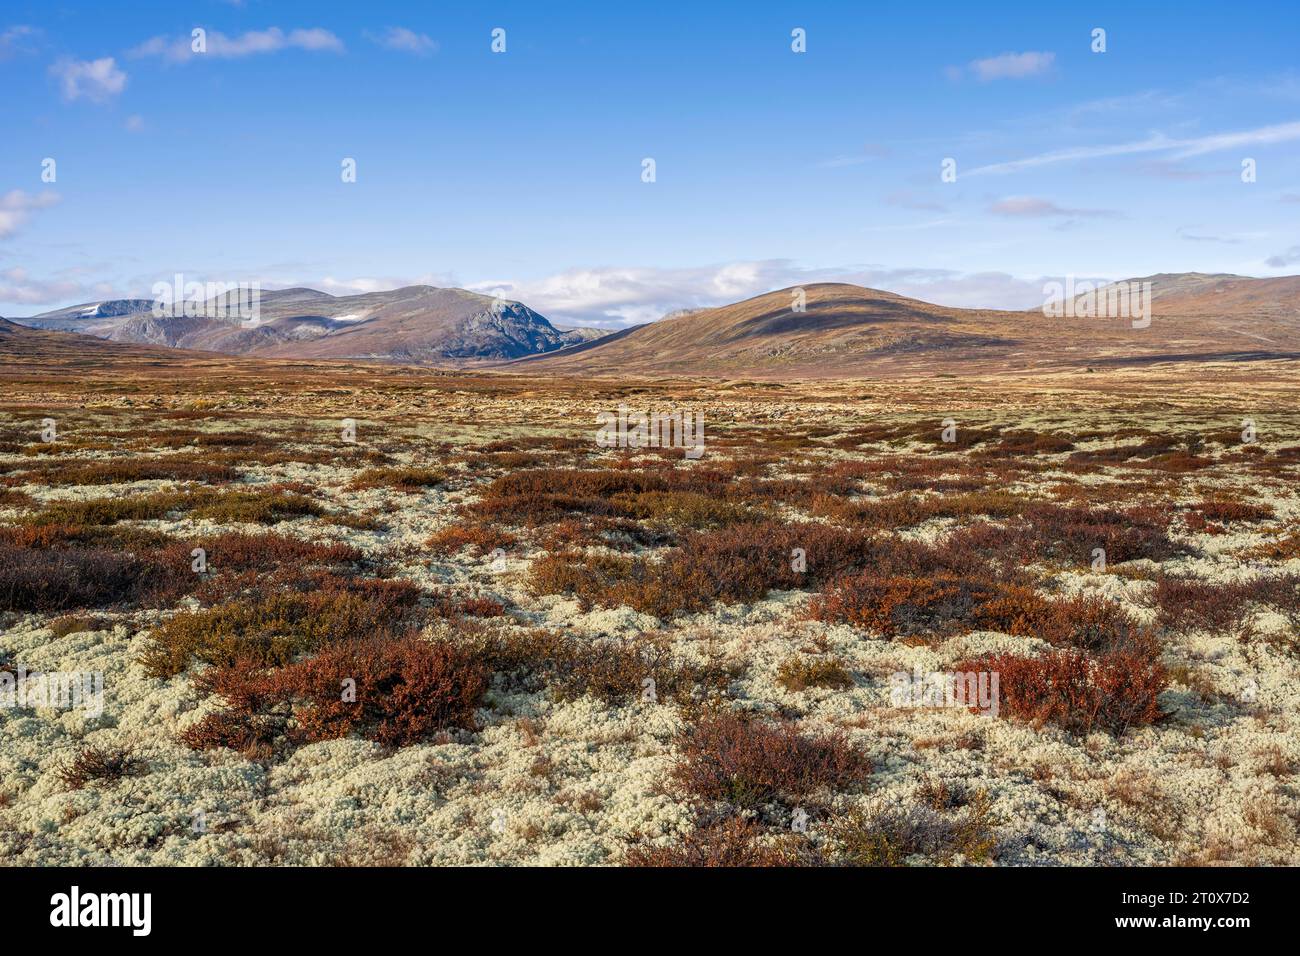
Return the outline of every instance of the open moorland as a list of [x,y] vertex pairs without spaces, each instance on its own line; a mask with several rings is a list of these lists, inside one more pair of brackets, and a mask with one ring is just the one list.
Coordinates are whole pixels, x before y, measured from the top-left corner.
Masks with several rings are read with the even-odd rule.
[[[411,864],[815,865],[1294,864],[1300,861],[1300,483],[1300,382],[1294,362],[1165,364],[1029,375],[916,375],[905,381],[624,381],[208,357],[129,346],[49,354],[35,337],[0,343],[0,673],[102,674],[103,712],[11,699],[0,711],[0,861],[21,864]],[[705,452],[598,446],[595,416],[618,408],[703,413]],[[998,676],[995,701],[899,694],[900,682],[951,673]]]

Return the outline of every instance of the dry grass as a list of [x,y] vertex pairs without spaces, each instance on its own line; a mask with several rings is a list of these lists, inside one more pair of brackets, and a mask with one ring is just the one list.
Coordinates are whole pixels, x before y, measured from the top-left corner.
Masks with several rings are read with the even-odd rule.
[[348,485],[348,489],[353,491],[377,488],[392,488],[400,491],[415,492],[444,483],[447,478],[447,473],[441,469],[433,468],[403,467],[390,467],[386,468],[367,469],[356,476]]
[[154,630],[140,661],[151,676],[168,677],[182,672],[192,661],[223,666],[251,660],[263,666],[284,666],[302,654],[322,649],[330,644],[394,634],[408,627],[416,615],[419,589],[407,580],[377,580],[320,574],[304,580],[304,589],[235,599],[212,608],[178,613]]
[[958,861],[968,864],[985,864],[996,857],[998,842],[990,817],[991,803],[986,793],[979,792],[967,798],[961,809],[955,813],[924,803],[902,808],[887,808],[869,812],[857,809],[833,821],[830,828],[831,857],[840,865],[896,867],[913,863],[948,865]]
[[778,666],[776,682],[790,691],[799,692],[813,687],[832,689],[845,689],[855,685],[851,674],[840,660],[833,658],[801,656],[795,656],[786,659]]

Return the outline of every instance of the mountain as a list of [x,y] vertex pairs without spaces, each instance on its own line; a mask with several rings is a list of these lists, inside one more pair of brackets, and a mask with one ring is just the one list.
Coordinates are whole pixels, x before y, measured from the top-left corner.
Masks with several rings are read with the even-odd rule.
[[1151,281],[1152,322],[1143,328],[1124,318],[1049,318],[1040,310],[1017,312],[943,307],[883,291],[834,282],[804,287],[805,311],[793,311],[797,289],[783,289],[722,307],[689,311],[567,349],[510,363],[511,369],[582,374],[696,375],[756,378],[847,378],[886,374],[930,374],[957,370],[975,372],[1100,364],[1131,364],[1180,359],[1198,360],[1300,355],[1300,276],[1278,279],[1164,274],[1131,281]]
[[89,335],[59,330],[33,328],[0,317],[0,366],[11,372],[26,367],[45,375],[74,375],[81,371],[108,366],[130,359],[142,364],[163,365],[170,364],[179,358],[201,356],[200,353],[113,342]]
[[565,346],[579,345],[599,339],[611,334],[613,330],[603,328],[554,326],[560,333]]
[[540,314],[517,302],[504,301],[458,289],[413,286],[389,291],[340,296],[303,288],[261,292],[258,318],[254,321],[239,318],[237,292],[211,299],[201,315],[154,316],[152,300],[132,299],[75,306],[16,321],[34,327],[84,332],[116,341],[277,358],[364,359],[414,364],[450,364],[509,359],[563,348],[590,339],[588,330],[559,332]]
[[72,306],[28,318],[11,320],[31,327],[55,330],[83,332],[87,334],[107,333],[127,317],[152,310],[153,299],[121,299]]
[[1152,284],[1152,297],[1156,314],[1191,316],[1214,315],[1230,317],[1285,318],[1300,319],[1300,276],[1254,278],[1228,274],[1183,273],[1179,274],[1159,274],[1127,280],[1130,284],[1148,282]]
[[[417,286],[345,297],[302,288],[262,292],[257,321],[198,316],[154,317],[151,300],[125,299],[76,306],[17,321],[30,326],[88,333],[119,342],[279,359],[368,360],[431,366],[484,365],[519,371],[589,375],[673,375],[741,378],[839,378],[1143,364],[1162,361],[1237,360],[1300,355],[1300,276],[1259,279],[1225,274],[1165,273],[1126,280],[1127,288],[1150,288],[1151,322],[1143,324],[1124,318],[1092,318],[1080,295],[1068,315],[1050,316],[1042,311],[971,310],[940,306],[888,292],[838,282],[770,292],[727,306],[673,312],[660,321],[623,330],[559,329],[529,307],[462,290]],[[799,291],[804,294],[804,309],[794,311]],[[1095,300],[1104,301],[1110,287],[1102,287]]]

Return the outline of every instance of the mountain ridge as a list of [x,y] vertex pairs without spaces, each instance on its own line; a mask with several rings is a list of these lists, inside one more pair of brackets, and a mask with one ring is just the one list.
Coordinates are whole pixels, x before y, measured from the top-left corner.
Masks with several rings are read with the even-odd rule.
[[[1126,317],[1056,317],[1039,310],[965,309],[934,304],[892,292],[842,283],[819,283],[776,290],[718,307],[675,311],[656,321],[620,330],[560,329],[525,305],[464,290],[422,286],[338,296],[303,287],[264,292],[257,322],[199,316],[153,317],[151,300],[123,299],[72,306],[17,322],[67,331],[87,331],[113,341],[272,359],[355,360],[449,367],[480,365],[488,368],[595,375],[624,374],[783,378],[834,378],[881,374],[1036,368],[1051,365],[1143,365],[1168,358],[1200,360],[1215,356],[1288,356],[1300,350],[1300,276],[1256,278],[1228,274],[1160,273],[1119,282],[1149,286],[1153,322],[1144,327]],[[1103,300],[1112,283],[1099,286],[1097,297]]]
[[464,290],[415,285],[387,291],[338,296],[305,287],[261,291],[257,320],[242,319],[237,307],[240,293],[232,291],[205,301],[196,315],[153,315],[153,299],[126,299],[75,305],[16,321],[30,327],[84,333],[119,342],[204,350],[255,357],[377,360],[413,364],[504,360],[563,348],[593,339],[591,330],[558,330],[544,317],[522,304]]

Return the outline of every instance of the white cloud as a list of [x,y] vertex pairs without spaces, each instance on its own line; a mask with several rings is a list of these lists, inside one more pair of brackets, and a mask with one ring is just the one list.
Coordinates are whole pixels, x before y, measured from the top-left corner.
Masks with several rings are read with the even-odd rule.
[[36,37],[40,31],[33,27],[25,25],[17,25],[0,32],[0,60],[5,60],[17,54],[31,52],[32,48],[26,42]]
[[68,58],[59,59],[50,68],[50,72],[60,80],[63,98],[70,102],[84,97],[94,102],[106,102],[122,92],[127,83],[127,74],[118,68],[114,57],[105,57],[91,61],[80,61]]
[[1173,158],[1179,159],[1225,149],[1254,145],[1267,145],[1300,139],[1300,122],[1290,122],[1240,132],[1179,139],[1171,138],[1161,133],[1154,134],[1142,140],[1110,145],[1077,147],[1054,151],[1007,162],[978,167],[967,172],[966,176],[1008,173],[1057,163],[1161,151],[1173,151]]
[[143,130],[145,126],[143,117],[137,114],[134,114],[127,117],[124,123],[124,128],[130,132],[138,132]]
[[455,287],[457,280],[452,275],[427,273],[416,277],[383,276],[375,277],[359,277],[344,279],[328,276],[318,280],[287,281],[277,278],[267,278],[262,281],[264,285],[277,288],[286,288],[304,286],[335,295],[343,296],[390,290],[409,286],[424,285],[439,287]]
[[[1006,53],[998,56],[972,61],[968,66],[969,71],[978,79],[983,82],[999,79],[1016,79],[1040,75],[1050,71],[1055,59],[1055,53],[1029,51],[1021,53]],[[960,77],[960,70],[950,67],[947,72],[950,78]]]
[[33,212],[53,205],[61,199],[57,193],[48,191],[35,195],[30,195],[20,190],[13,190],[0,197],[0,239],[7,238],[16,233],[19,228],[27,222]]
[[1188,241],[1227,244],[1239,244],[1243,241],[1243,237],[1232,235],[1223,235],[1193,232],[1194,227],[1179,226],[1176,231],[1177,235],[1181,238]]
[[1022,218],[1045,217],[1114,217],[1118,215],[1114,210],[1065,208],[1043,198],[1027,196],[1011,196],[994,202],[988,207],[988,211],[997,215]]
[[910,190],[897,190],[885,196],[884,200],[887,204],[903,208],[923,211],[948,212],[948,207],[944,204],[926,197]]
[[175,37],[155,36],[131,50],[129,55],[136,57],[159,57],[174,64],[204,57],[221,58],[238,58],[293,49],[317,52],[343,52],[345,46],[335,34],[322,28],[300,28],[286,32],[276,26],[265,30],[249,31],[237,36],[230,37],[218,31],[206,31],[206,52],[198,53],[193,51],[191,34]]
[[654,321],[673,311],[719,306],[778,289],[819,282],[848,282],[954,307],[1023,309],[1041,306],[1043,279],[1022,279],[1005,273],[964,273],[941,269],[862,267],[808,269],[784,260],[757,260],[691,268],[604,267],[569,270],[536,280],[483,282],[469,285],[472,290],[519,300],[559,324],[622,326]]
[[116,296],[116,292],[111,284],[105,282],[87,283],[65,273],[49,279],[32,278],[24,269],[18,267],[7,270],[0,270],[0,302],[47,307],[33,310],[39,312],[70,302],[100,300]]
[[373,42],[388,49],[424,56],[438,52],[439,44],[427,35],[402,27],[389,27],[383,34],[377,35],[366,32],[365,36]]
[[[559,325],[619,327],[655,321],[674,311],[721,306],[779,289],[824,282],[844,282],[957,308],[1037,309],[1043,303],[1043,283],[1050,277],[1022,277],[1000,272],[966,273],[945,269],[888,267],[863,265],[834,268],[804,268],[784,259],[729,262],[694,268],[600,267],[573,269],[532,280],[506,279],[463,284],[452,274],[301,279],[301,273],[264,270],[260,279],[263,289],[307,287],[341,296],[419,285],[458,287],[522,302]],[[20,269],[0,273],[0,302],[40,305],[39,311],[78,302],[145,294],[149,281],[139,277],[121,286],[86,280],[86,270],[71,270],[43,280],[33,279]],[[1089,277],[1100,283],[1116,277]],[[1300,247],[1284,255],[1300,256]]]

